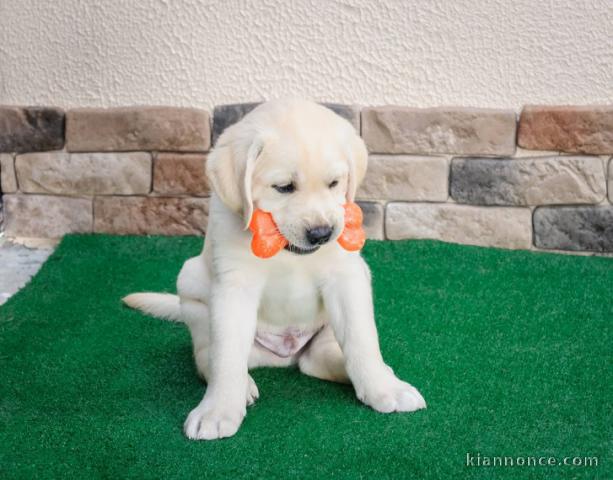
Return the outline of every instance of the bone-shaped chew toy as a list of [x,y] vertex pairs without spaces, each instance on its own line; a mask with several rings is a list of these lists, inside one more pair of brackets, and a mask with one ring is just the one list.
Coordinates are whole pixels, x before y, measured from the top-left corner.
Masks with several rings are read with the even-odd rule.
[[[251,245],[251,249],[255,255],[261,258],[269,258],[275,255],[289,243],[279,231],[271,214],[262,210],[258,209],[254,211],[249,227],[253,234]],[[362,227],[363,216],[360,207],[354,203],[344,204],[345,214],[345,227],[338,239],[339,244],[348,251],[356,251],[361,249],[365,242],[365,233]]]
[[361,249],[365,242],[366,236],[362,227],[363,217],[361,208],[355,203],[349,203],[344,205],[345,213],[345,226],[343,231],[337,240],[343,248],[349,251],[356,251]]
[[253,214],[249,227],[253,234],[251,245],[252,252],[257,256],[261,258],[268,258],[273,256],[286,246],[288,242],[279,231],[272,217],[272,214],[256,208]]

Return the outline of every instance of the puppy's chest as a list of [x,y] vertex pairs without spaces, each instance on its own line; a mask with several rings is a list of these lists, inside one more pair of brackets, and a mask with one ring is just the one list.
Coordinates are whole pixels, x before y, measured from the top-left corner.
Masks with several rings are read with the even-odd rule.
[[314,279],[305,273],[299,271],[272,276],[267,283],[263,292],[258,313],[258,325],[267,326],[277,329],[284,327],[312,327],[321,323],[321,312],[323,308],[321,297]]
[[312,278],[299,272],[294,272],[283,275],[277,275],[269,281],[265,288],[258,313],[258,319],[256,335],[256,342],[280,357],[288,357],[299,352],[323,325],[323,306],[318,290]]

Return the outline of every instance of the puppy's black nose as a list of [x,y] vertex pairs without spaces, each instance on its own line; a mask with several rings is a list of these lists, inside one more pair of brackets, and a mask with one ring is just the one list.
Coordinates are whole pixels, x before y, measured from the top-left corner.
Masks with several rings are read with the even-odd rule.
[[332,234],[332,228],[329,226],[319,226],[307,230],[306,235],[307,239],[311,245],[321,245],[326,243],[330,238]]

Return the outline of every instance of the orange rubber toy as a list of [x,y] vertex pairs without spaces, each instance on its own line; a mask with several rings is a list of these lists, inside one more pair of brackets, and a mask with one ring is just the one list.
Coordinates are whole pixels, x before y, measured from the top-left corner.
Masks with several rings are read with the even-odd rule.
[[355,251],[359,250],[363,247],[366,238],[365,233],[362,227],[363,217],[361,208],[355,203],[350,203],[345,205],[344,204],[345,214],[345,227],[338,239],[339,244],[345,249],[349,251]]
[[254,211],[249,227],[253,234],[251,245],[252,252],[258,257],[263,258],[270,258],[276,254],[288,244],[288,242],[279,231],[270,213],[258,209]]
[[[253,214],[249,227],[253,234],[251,245],[252,252],[259,258],[269,258],[275,255],[289,243],[279,231],[270,213],[257,209]],[[354,203],[344,205],[345,213],[345,226],[343,231],[338,240],[339,244],[345,249],[349,251],[356,251],[361,249],[365,242],[365,233],[362,227],[363,216],[360,207]]]

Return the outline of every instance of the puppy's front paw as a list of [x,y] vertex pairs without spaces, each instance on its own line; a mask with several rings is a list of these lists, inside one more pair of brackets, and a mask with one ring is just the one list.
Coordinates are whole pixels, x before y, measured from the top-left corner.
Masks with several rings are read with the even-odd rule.
[[375,410],[383,413],[398,412],[409,412],[421,409],[426,408],[426,402],[418,390],[411,385],[398,379],[395,375],[391,375],[382,381],[374,382],[357,395],[361,401]]
[[205,400],[190,412],[184,424],[184,431],[186,436],[191,439],[198,440],[211,440],[233,436],[238,430],[246,413],[244,408],[234,409],[226,405],[217,404],[211,405]]

